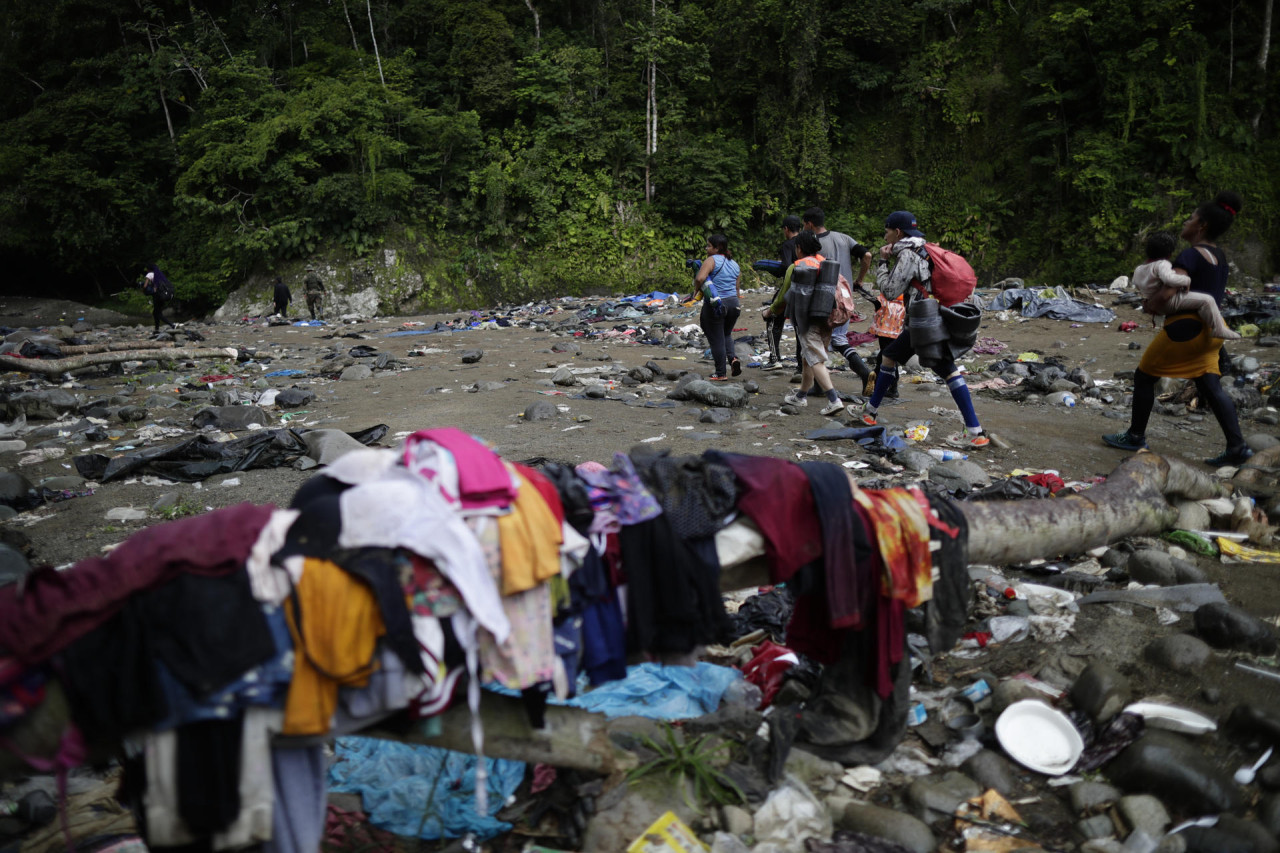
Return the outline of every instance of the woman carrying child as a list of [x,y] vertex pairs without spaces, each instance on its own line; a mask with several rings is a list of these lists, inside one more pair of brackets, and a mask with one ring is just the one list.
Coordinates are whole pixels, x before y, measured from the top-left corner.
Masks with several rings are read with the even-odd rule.
[[[1139,450],[1147,447],[1145,433],[1154,404],[1156,380],[1160,377],[1192,379],[1201,399],[1207,403],[1223,431],[1226,441],[1226,451],[1206,461],[1211,466],[1238,465],[1254,455],[1242,435],[1235,406],[1221,385],[1219,359],[1222,339],[1214,335],[1213,327],[1194,310],[1179,309],[1179,313],[1167,315],[1163,326],[1146,350],[1135,373],[1131,423],[1128,431],[1102,436],[1106,444],[1124,450]],[[1223,190],[1212,200],[1199,205],[1184,225],[1180,236],[1191,244],[1178,255],[1172,266],[1174,273],[1190,277],[1189,292],[1206,294],[1218,304],[1223,297],[1229,270],[1226,255],[1214,241],[1230,228],[1242,207],[1240,195]]]

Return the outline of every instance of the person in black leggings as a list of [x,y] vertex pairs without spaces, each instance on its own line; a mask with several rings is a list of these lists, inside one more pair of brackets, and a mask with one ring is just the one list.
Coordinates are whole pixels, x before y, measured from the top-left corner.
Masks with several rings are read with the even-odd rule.
[[[1226,450],[1204,462],[1215,467],[1241,464],[1253,455],[1242,434],[1235,405],[1221,385],[1222,339],[1214,337],[1197,312],[1189,311],[1168,316],[1161,330],[1147,348],[1135,373],[1131,422],[1128,431],[1101,436],[1106,444],[1124,450],[1139,450],[1148,447],[1145,434],[1154,405],[1157,377],[1192,379],[1201,398],[1208,406],[1224,433]],[[1181,235],[1191,245],[1178,255],[1173,265],[1175,272],[1191,276],[1190,291],[1209,294],[1221,305],[1229,272],[1226,254],[1213,242],[1229,229],[1242,207],[1240,195],[1223,190],[1213,200],[1199,205],[1184,225]]]

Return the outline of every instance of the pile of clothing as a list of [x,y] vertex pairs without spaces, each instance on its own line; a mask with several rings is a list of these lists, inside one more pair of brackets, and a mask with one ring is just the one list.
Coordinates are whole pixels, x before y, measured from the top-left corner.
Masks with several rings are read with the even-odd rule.
[[[949,502],[909,490],[863,491],[837,466],[708,451],[699,458],[647,451],[616,455],[609,466],[510,463],[462,430],[443,428],[415,432],[398,449],[364,448],[349,452],[299,489],[289,507],[241,505],[148,528],[106,554],[61,571],[38,569],[19,586],[0,587],[0,743],[9,745],[8,732],[62,693],[71,717],[54,758],[26,757],[34,764],[63,771],[94,756],[117,755],[126,769],[120,797],[134,809],[141,832],[153,848],[201,844],[221,851],[261,844],[272,850],[317,851],[324,830],[326,787],[322,746],[334,737],[372,727],[426,730],[455,699],[471,706],[473,748],[483,754],[479,707],[481,685],[521,692],[532,726],[542,727],[548,697],[626,677],[628,656],[691,665],[699,648],[732,632],[720,594],[720,569],[758,557],[800,593],[787,635],[790,646],[830,665],[830,691],[815,700],[814,723],[800,735],[836,754],[870,738],[880,745],[905,723],[904,609],[925,605],[932,639],[949,649],[962,625],[968,593],[963,516]],[[477,812],[486,813],[484,778],[476,779]],[[854,729],[830,722],[851,712],[859,704]]]

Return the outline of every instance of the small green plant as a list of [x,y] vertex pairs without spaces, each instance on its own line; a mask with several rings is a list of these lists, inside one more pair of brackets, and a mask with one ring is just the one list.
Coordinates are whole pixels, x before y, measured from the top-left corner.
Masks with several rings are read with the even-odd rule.
[[[739,786],[715,766],[716,759],[730,748],[727,742],[709,743],[710,735],[704,735],[686,742],[680,738],[672,726],[664,725],[662,744],[646,736],[640,738],[642,745],[656,753],[657,757],[631,770],[627,777],[629,784],[654,773],[663,774],[680,787],[684,800],[689,807],[702,814],[701,804],[709,800],[720,806],[745,802],[745,795]],[[680,784],[687,776],[690,785]]]
[[202,507],[195,503],[190,502],[186,498],[182,498],[176,503],[171,506],[160,508],[156,513],[165,520],[170,521],[185,517],[196,515],[202,512]]

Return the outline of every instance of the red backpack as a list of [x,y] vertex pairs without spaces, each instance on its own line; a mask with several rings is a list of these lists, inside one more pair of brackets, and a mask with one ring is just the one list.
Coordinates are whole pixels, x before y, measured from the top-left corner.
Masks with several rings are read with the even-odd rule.
[[[931,272],[931,283],[928,290],[941,305],[949,307],[964,302],[973,292],[976,286],[976,274],[970,264],[960,255],[945,249],[936,244],[926,242],[925,247],[928,253]],[[917,282],[916,286],[923,293],[926,289]]]

